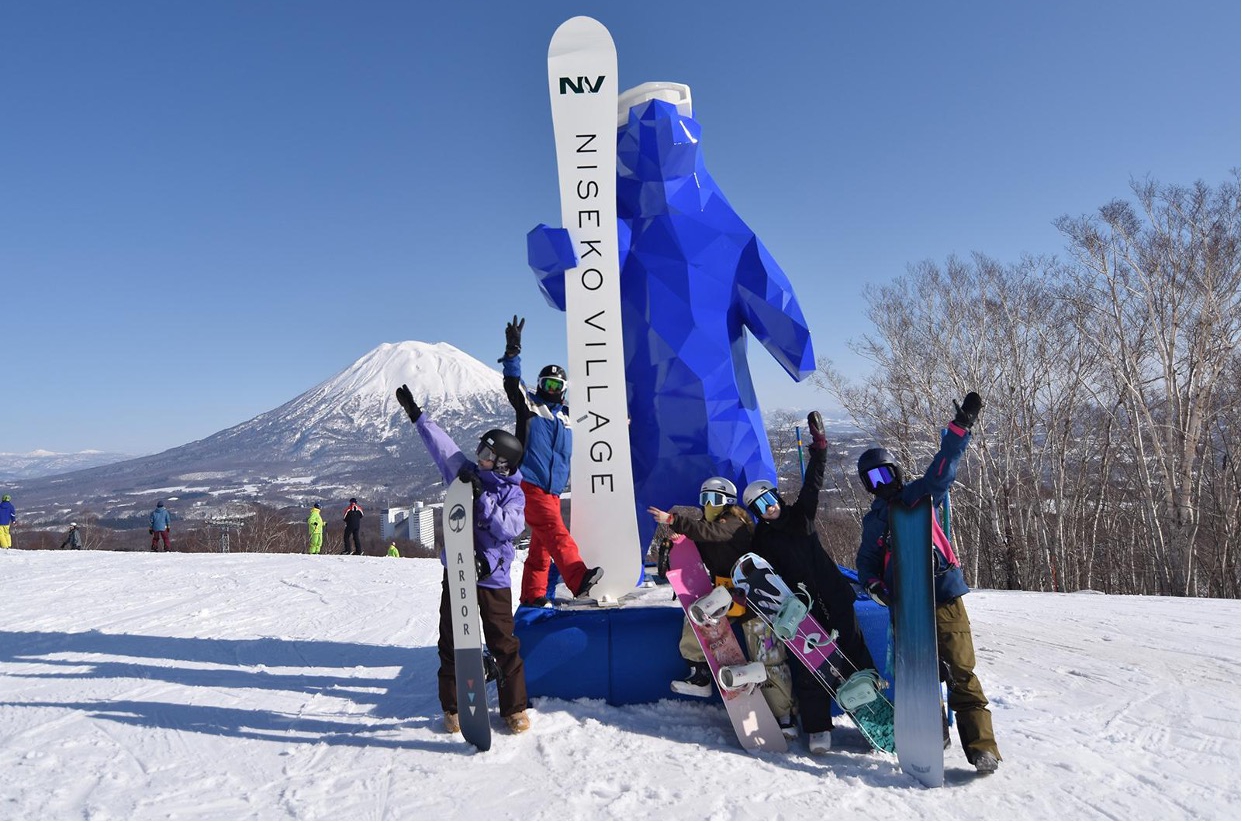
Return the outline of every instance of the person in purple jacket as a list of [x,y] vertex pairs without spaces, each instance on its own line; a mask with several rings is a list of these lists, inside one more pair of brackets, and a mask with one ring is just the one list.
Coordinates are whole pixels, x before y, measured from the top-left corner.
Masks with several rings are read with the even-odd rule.
[[[525,497],[521,486],[522,476],[518,468],[524,452],[521,443],[513,434],[496,428],[481,436],[476,453],[477,462],[470,461],[444,430],[426,416],[405,384],[396,390],[396,398],[410,418],[447,484],[459,478],[472,484],[474,492],[474,541],[478,578],[478,598],[484,641],[498,667],[497,684],[501,714],[512,733],[521,733],[531,726],[526,712],[527,694],[523,664],[514,630],[510,568],[515,554],[513,541],[525,528]],[[449,594],[446,559],[442,549],[440,559],[446,570],[442,582],[438,647],[439,659],[438,688],[446,732],[459,733],[451,605]]]

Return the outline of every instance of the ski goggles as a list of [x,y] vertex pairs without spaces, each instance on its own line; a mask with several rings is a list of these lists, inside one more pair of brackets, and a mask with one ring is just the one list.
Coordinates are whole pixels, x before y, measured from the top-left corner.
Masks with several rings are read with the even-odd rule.
[[564,380],[554,377],[545,377],[540,379],[538,385],[539,389],[548,394],[557,395],[563,392],[566,384]]
[[489,447],[485,445],[481,445],[477,452],[478,461],[482,462],[489,461],[493,463],[493,471],[504,474],[508,472],[508,464],[507,459],[499,456]]
[[774,490],[767,490],[753,500],[750,504],[751,510],[758,515],[762,516],[771,507],[780,505]]
[[891,466],[886,465],[882,465],[868,470],[865,475],[867,484],[870,490],[874,490],[879,487],[893,482],[896,478],[895,472]]
[[709,491],[702,491],[700,495],[700,502],[701,506],[713,505],[714,506],[722,506],[732,504],[736,501],[735,498],[719,491]]

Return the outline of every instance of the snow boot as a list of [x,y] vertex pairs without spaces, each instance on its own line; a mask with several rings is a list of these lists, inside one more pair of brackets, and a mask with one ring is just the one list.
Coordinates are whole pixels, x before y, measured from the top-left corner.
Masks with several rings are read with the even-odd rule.
[[808,734],[808,748],[811,754],[821,754],[828,753],[832,747],[831,729],[821,732]]
[[680,680],[674,680],[671,684],[672,691],[679,694],[708,698],[712,696],[712,678],[710,669],[706,662],[690,662],[691,669],[688,675]]
[[999,761],[992,753],[986,751],[976,755],[973,763],[979,775],[986,775],[994,773],[998,769]]
[[444,715],[444,719],[443,723],[445,732],[451,734],[455,734],[460,732],[460,724],[458,714],[447,712]]
[[799,732],[796,723],[790,715],[786,714],[778,718],[778,726],[780,727],[782,735],[788,740],[792,740],[797,738]]
[[586,569],[578,590],[574,592],[574,599],[588,599],[592,588],[603,577],[603,569],[599,567],[595,567]]
[[505,720],[510,731],[515,734],[519,734],[526,731],[530,728],[530,721],[524,709],[513,714],[506,716]]

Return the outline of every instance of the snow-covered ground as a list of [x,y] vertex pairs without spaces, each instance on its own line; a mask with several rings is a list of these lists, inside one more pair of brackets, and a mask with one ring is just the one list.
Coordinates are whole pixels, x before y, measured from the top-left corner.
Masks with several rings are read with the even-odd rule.
[[867,751],[860,735],[842,720],[830,755],[810,756],[800,741],[787,754],[751,756],[741,750],[718,703],[665,702],[616,708],[599,701],[535,700],[530,733],[512,737],[497,719],[493,748],[485,754],[442,732],[434,685],[439,566],[434,560],[285,555],[212,555],[1,551],[0,567],[0,819],[1239,819],[1240,607],[1237,601],[982,592],[969,596],[982,680],[990,697],[1004,762],[996,775],[978,779],[957,746],[946,755],[947,787],[926,790],[900,772],[893,758]]

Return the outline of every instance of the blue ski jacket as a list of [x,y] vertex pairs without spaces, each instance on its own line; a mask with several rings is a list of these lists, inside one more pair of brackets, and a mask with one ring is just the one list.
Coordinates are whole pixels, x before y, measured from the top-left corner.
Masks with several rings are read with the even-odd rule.
[[[517,470],[511,475],[500,475],[493,471],[479,471],[476,463],[470,461],[448,435],[424,412],[415,424],[420,436],[447,484],[456,480],[458,472],[463,465],[471,466],[482,481],[483,491],[474,501],[474,544],[476,554],[491,571],[478,580],[479,587],[498,589],[511,587],[511,568],[514,556],[513,540],[525,529],[525,496],[520,486],[523,474]],[[447,566],[444,549],[440,553],[441,564]]]
[[[901,491],[901,503],[910,507],[929,495],[934,506],[940,505],[955,478],[958,465],[970,441],[970,432],[950,422],[942,436],[940,448],[923,476],[906,484]],[[864,585],[879,578],[891,591],[893,586],[888,520],[889,502],[877,496],[862,521],[862,534],[856,560],[859,581]],[[942,604],[970,592],[951,544],[941,529],[937,518],[933,517],[934,586],[936,602]]]
[[516,413],[516,435],[523,444],[525,451],[521,467],[525,480],[554,495],[560,495],[568,483],[572,450],[572,434],[567,404],[546,402],[534,392],[524,390],[521,383],[520,355],[502,359],[505,392]]
[[170,526],[171,517],[168,509],[162,506],[158,506],[153,511],[150,517],[150,528],[157,532],[167,530]]
[[15,509],[12,503],[7,499],[0,503],[0,526],[7,526],[15,523],[17,519]]

